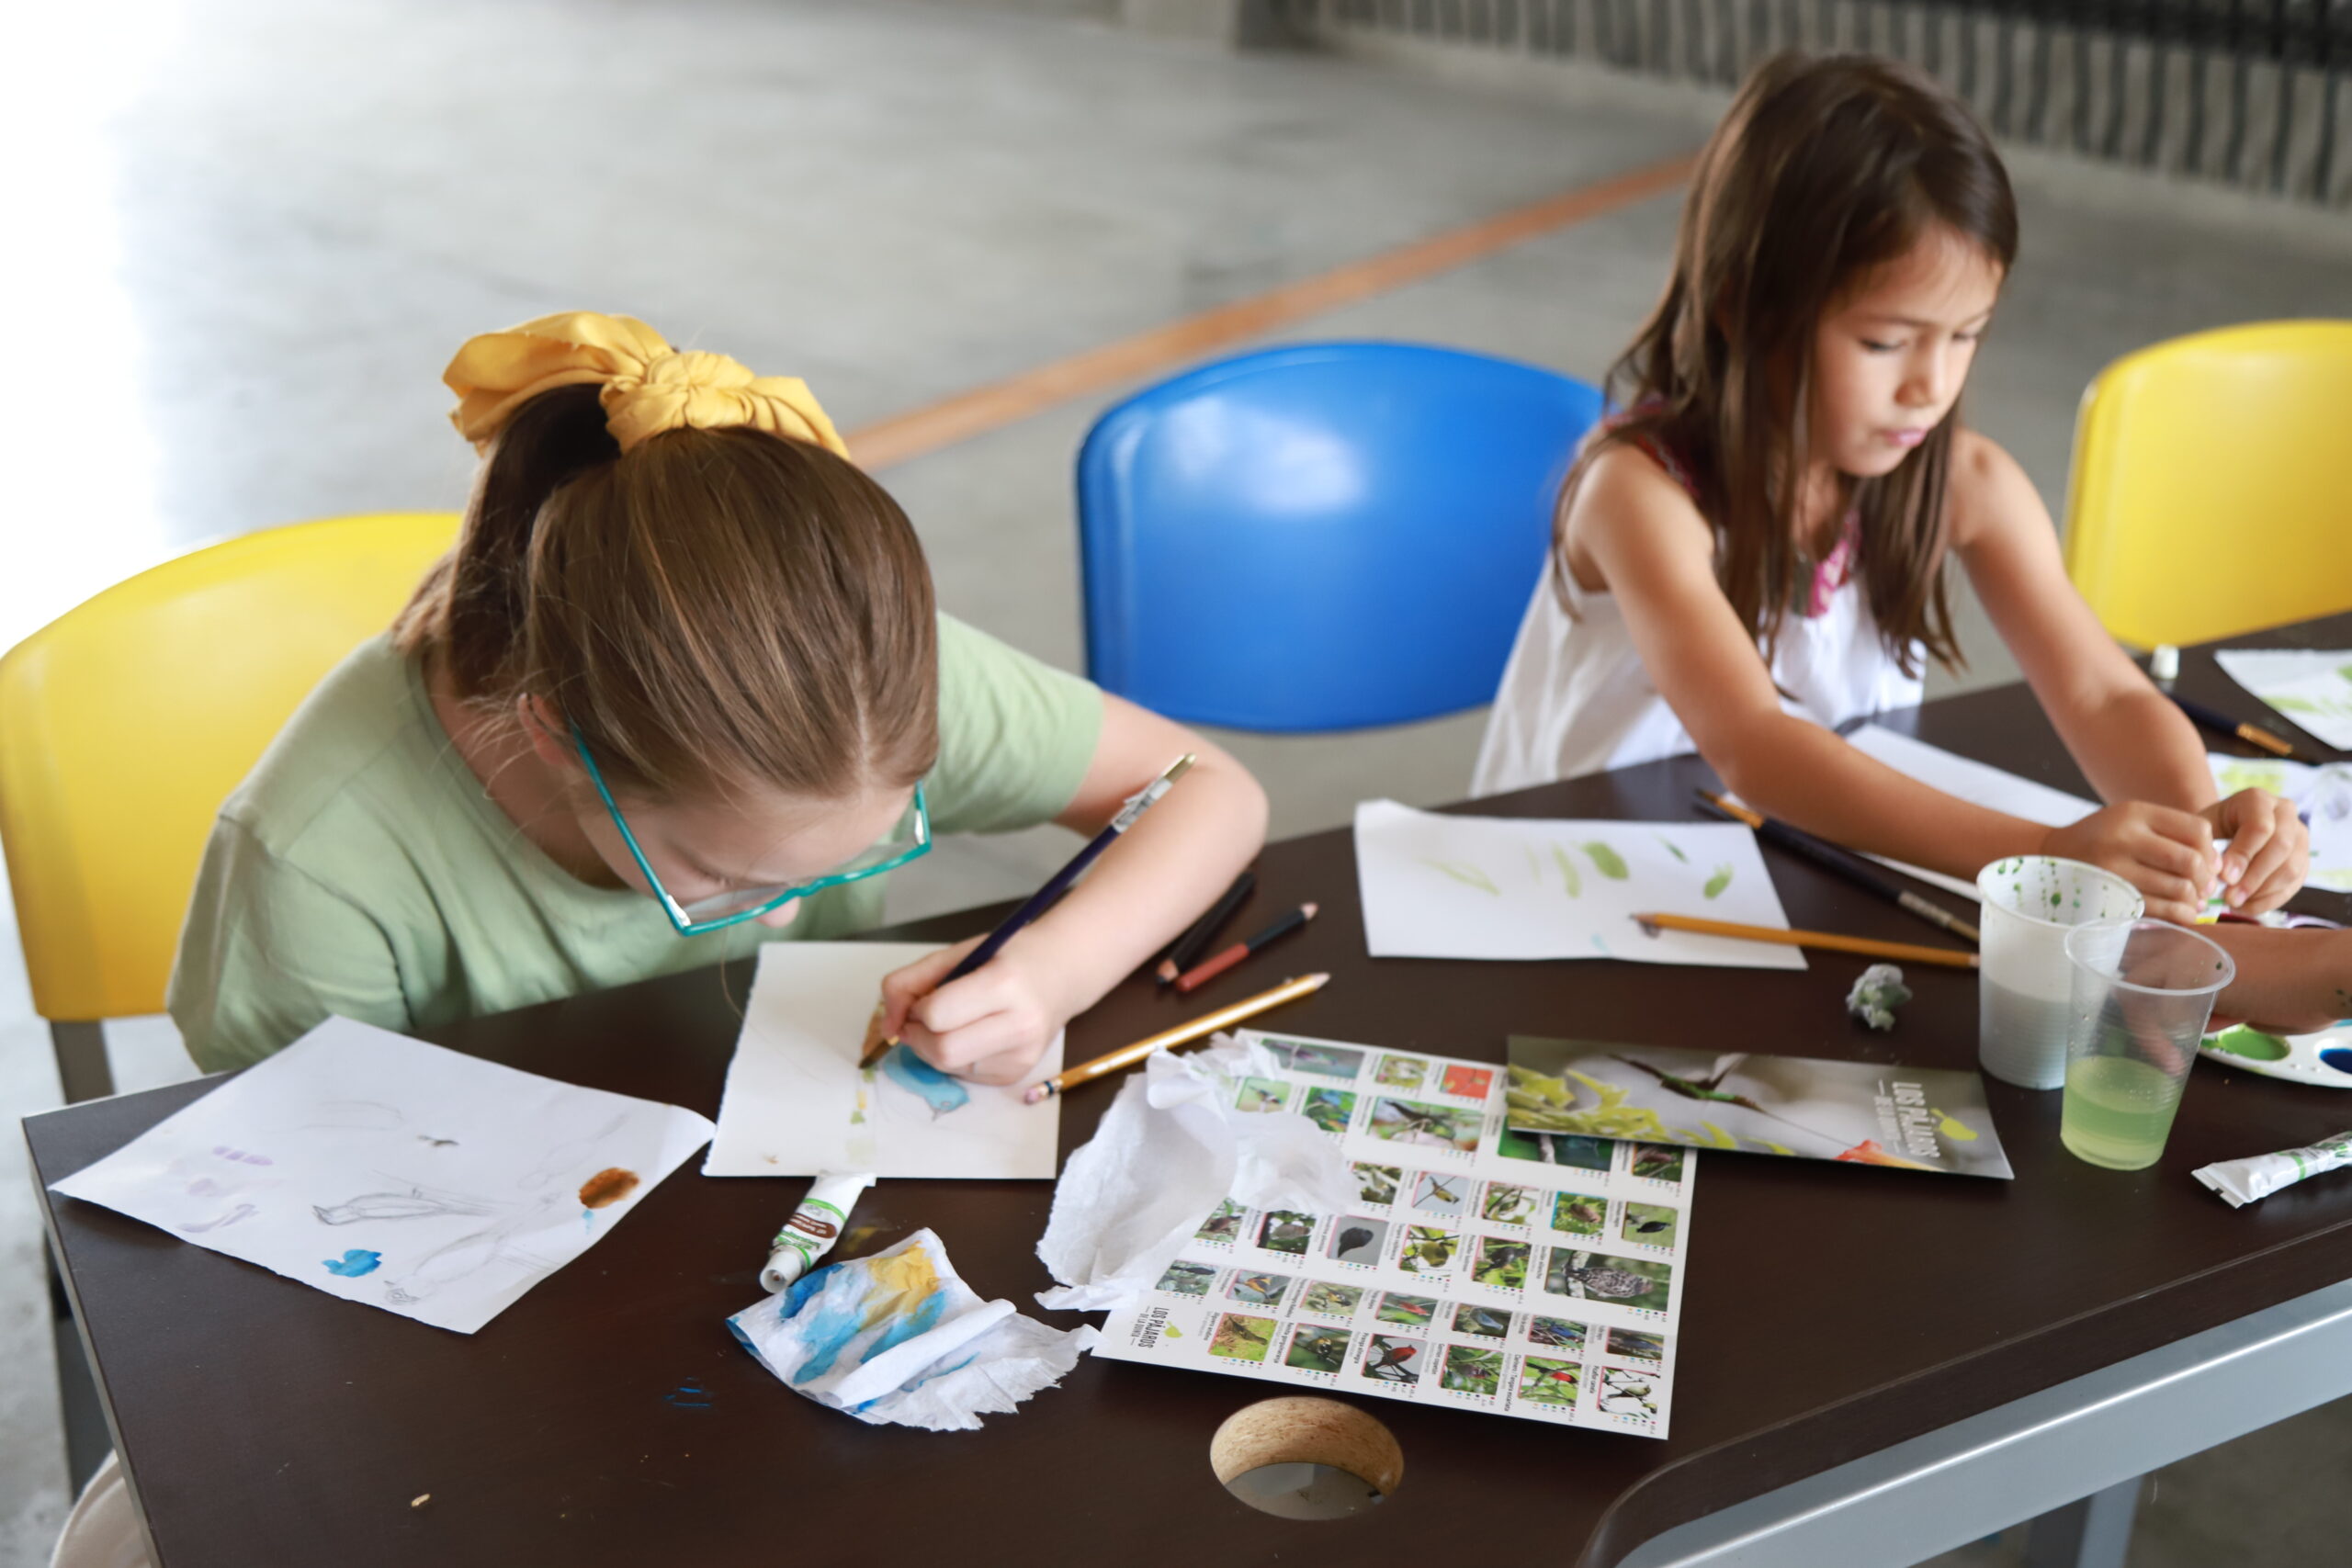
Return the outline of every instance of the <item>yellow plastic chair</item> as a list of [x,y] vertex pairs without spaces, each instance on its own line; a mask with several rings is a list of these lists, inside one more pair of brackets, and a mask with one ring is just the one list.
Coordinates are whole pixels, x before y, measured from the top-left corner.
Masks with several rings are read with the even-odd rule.
[[427,567],[452,545],[458,518],[438,513],[359,515],[263,530],[195,550],[103,591],[0,656],[0,828],[36,1011],[49,1021],[68,1103],[112,1093],[100,1020],[159,1012],[200,856],[218,809],[308,693],[352,648],[388,626]]
[[2137,647],[2192,644],[2352,608],[2352,321],[2304,321],[2244,325],[2169,340],[2120,359],[2101,373],[2086,392],[2078,421],[2066,525],[2065,556],[2069,575],[2112,636]]

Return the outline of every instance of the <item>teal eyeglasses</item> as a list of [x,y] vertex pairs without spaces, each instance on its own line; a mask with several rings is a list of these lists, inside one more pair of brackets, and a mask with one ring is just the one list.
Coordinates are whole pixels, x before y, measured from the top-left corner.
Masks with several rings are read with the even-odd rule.
[[575,724],[571,729],[574,746],[621,839],[673,926],[682,936],[704,934],[757,918],[793,900],[899,867],[929,852],[932,840],[924,789],[919,782],[908,809],[889,834],[829,874],[795,884],[731,889],[684,905],[668,891],[646,858]]

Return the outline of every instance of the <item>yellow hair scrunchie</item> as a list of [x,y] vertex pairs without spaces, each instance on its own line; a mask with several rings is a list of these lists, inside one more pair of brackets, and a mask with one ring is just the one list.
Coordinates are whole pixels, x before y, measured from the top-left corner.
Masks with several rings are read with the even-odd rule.
[[630,317],[571,311],[540,318],[505,331],[475,336],[460,347],[443,378],[459,399],[451,422],[479,450],[489,443],[525,402],[545,392],[569,385],[598,384],[608,429],[624,452],[670,430],[749,426],[783,437],[810,442],[846,458],[848,450],[819,402],[798,378],[758,377],[730,356],[698,351],[677,352],[650,326]]

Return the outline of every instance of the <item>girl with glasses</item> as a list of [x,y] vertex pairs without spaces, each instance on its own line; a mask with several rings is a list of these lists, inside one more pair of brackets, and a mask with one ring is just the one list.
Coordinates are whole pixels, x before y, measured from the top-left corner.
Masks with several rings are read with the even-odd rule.
[[275,1052],[333,1012],[405,1032],[741,957],[765,940],[842,937],[880,923],[883,874],[920,860],[936,831],[1008,831],[1051,820],[1091,834],[1180,752],[1199,753],[1194,770],[1069,897],[970,976],[939,986],[964,946],[902,970],[885,986],[886,1022],[935,1066],[989,1082],[1019,1078],[1053,1035],[1211,903],[1263,841],[1265,799],[1245,770],[1198,737],[938,614],[921,544],[897,503],[857,467],[804,384],[670,344],[633,319],[574,312],[470,340],[448,367],[458,427],[483,457],[458,539],[390,632],[358,648],[311,695],[221,811],[204,861],[170,991],[170,1008],[199,1065],[216,1071]]

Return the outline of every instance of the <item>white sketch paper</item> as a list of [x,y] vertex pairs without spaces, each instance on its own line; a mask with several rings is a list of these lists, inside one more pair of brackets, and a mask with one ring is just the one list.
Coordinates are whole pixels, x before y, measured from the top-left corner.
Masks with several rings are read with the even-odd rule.
[[1668,931],[1646,936],[1631,916],[1654,910],[1787,930],[1789,924],[1751,829],[1743,825],[1502,818],[1427,813],[1379,799],[1358,804],[1354,837],[1368,946],[1371,955],[1500,960],[1613,958],[1652,963],[1802,969],[1806,965],[1797,948]]
[[538,1281],[586,1250],[712,1134],[708,1120],[682,1108],[565,1084],[335,1017],[99,1161],[53,1185],[59,1194],[105,1205],[214,1251],[241,1258],[328,1292],[462,1333],[475,1332]]
[[1052,1179],[1056,1171],[1059,1122],[1059,1097],[1034,1106],[1020,1102],[1026,1085],[1059,1071],[1064,1043],[1058,1034],[1026,1081],[1009,1088],[965,1082],[940,1075],[901,1047],[871,1070],[856,1065],[884,976],[937,949],[932,945],[849,942],[764,944],[703,1174],[710,1176],[811,1176],[824,1170],[870,1170],[884,1178]]
[[2218,650],[2215,660],[2237,682],[2301,729],[2337,750],[2352,750],[2352,649],[2325,650],[2244,649]]
[[1685,1147],[1510,1131],[1505,1124],[1507,1075],[1502,1066],[1363,1045],[1250,1032],[1278,1066],[1234,1086],[1242,1111],[1296,1111],[1317,1123],[1350,1160],[1357,1192],[1344,1211],[1324,1214],[1219,1201],[1141,1303],[1109,1313],[1093,1350],[1098,1357],[1235,1375],[1306,1390],[1388,1398],[1662,1438],[1668,1435],[1697,1153]]
[[[2050,827],[2067,826],[2101,808],[2098,803],[1951,752],[1873,724],[1861,725],[1846,738],[1859,750],[1907,776],[1969,803]],[[1881,856],[1869,857],[1897,871],[1973,900],[1978,897],[1973,882]]]

